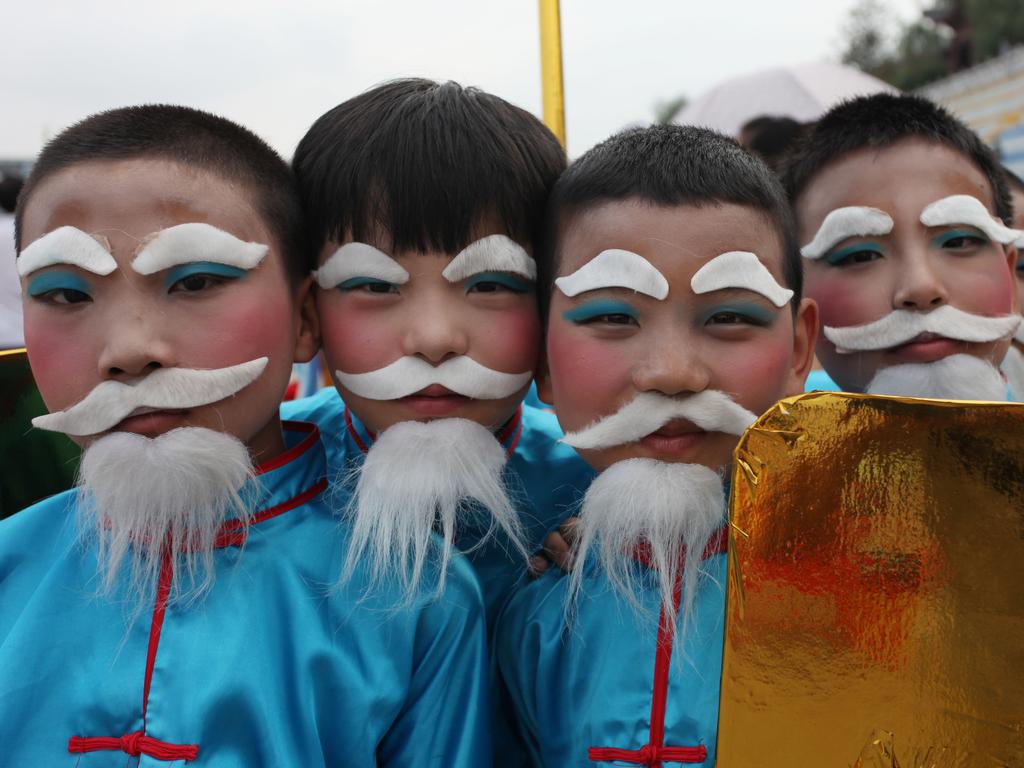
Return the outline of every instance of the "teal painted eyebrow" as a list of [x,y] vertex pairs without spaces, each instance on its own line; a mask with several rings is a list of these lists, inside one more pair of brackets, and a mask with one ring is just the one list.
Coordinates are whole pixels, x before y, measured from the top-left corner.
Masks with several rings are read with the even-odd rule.
[[340,290],[349,290],[366,285],[380,285],[391,286],[396,285],[391,282],[377,278],[361,276],[352,277],[338,284],[336,288]]
[[934,238],[932,242],[943,248],[950,240],[968,237],[978,239],[989,243],[989,239],[982,231],[971,228],[972,229],[958,229],[942,233]]
[[580,323],[605,315],[625,315],[635,319],[639,313],[628,303],[612,299],[597,299],[585,303],[563,312],[563,318],[571,322]]
[[164,279],[165,285],[169,288],[181,280],[196,275],[210,275],[230,279],[237,279],[248,275],[248,270],[237,267],[215,262],[193,262],[172,267],[167,273]]
[[30,297],[36,297],[55,290],[70,290],[89,295],[89,285],[84,279],[77,275],[69,272],[49,271],[35,276],[31,278],[26,289],[27,293]]
[[857,252],[873,250],[880,254],[884,254],[881,244],[871,241],[865,241],[848,246],[827,255],[825,259],[828,264],[833,265],[843,260],[845,257]]
[[526,293],[533,289],[533,284],[524,279],[508,273],[500,272],[482,272],[471,276],[466,280],[467,288],[472,288],[482,283],[496,283],[505,287],[517,293]]

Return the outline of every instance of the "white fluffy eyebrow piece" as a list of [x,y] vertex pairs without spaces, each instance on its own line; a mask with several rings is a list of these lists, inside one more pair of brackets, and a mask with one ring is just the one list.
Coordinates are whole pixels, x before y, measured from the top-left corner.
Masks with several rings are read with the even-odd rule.
[[62,226],[39,238],[24,248],[16,261],[18,274],[22,277],[43,268],[60,264],[74,266],[101,276],[108,275],[117,269],[117,263],[108,249],[86,232],[71,226]]
[[1004,245],[1014,243],[1024,232],[1006,226],[992,215],[980,200],[970,195],[952,195],[933,202],[924,208],[920,216],[921,223],[929,227],[955,225],[969,225],[981,230],[990,239]]
[[455,256],[442,272],[443,277],[450,282],[454,283],[483,272],[503,272],[517,274],[531,281],[536,281],[536,263],[520,245],[505,235],[495,234],[474,241]]
[[835,245],[847,238],[889,234],[893,230],[894,222],[890,215],[880,209],[861,206],[849,206],[833,210],[825,217],[811,242],[803,246],[799,251],[804,258],[815,260],[820,258]]
[[326,290],[335,288],[345,281],[355,277],[366,277],[396,284],[405,284],[409,279],[409,273],[390,256],[370,245],[359,242],[350,242],[342,246],[330,256],[320,268],[312,273],[319,286]]
[[691,288],[695,294],[702,294],[725,289],[744,289],[758,293],[767,298],[771,303],[780,308],[790,301],[794,291],[782,287],[753,253],[744,251],[731,251],[718,255],[706,263],[691,277]]
[[555,284],[565,296],[573,297],[584,292],[607,288],[627,288],[663,301],[667,296],[669,291],[668,281],[647,259],[633,252],[620,249],[609,249],[603,251],[570,275],[556,279]]
[[147,238],[131,264],[133,270],[142,275],[149,275],[178,265],[199,262],[212,262],[250,270],[257,266],[270,250],[268,245],[243,241],[231,234],[209,224],[196,222],[177,225],[159,231]]

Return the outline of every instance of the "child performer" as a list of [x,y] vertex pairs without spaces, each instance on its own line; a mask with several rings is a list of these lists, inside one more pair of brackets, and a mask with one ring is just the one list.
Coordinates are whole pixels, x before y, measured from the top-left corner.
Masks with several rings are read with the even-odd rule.
[[533,251],[547,194],[566,161],[557,140],[534,116],[490,94],[454,84],[415,79],[386,83],[336,107],[318,119],[299,144],[293,161],[318,258],[316,295],[326,361],[337,388],[284,407],[283,413],[316,421],[326,435],[329,462],[336,472],[357,477],[350,513],[355,529],[344,572],[369,559],[377,578],[395,580],[414,595],[435,526],[443,534],[442,563],[453,546],[471,553],[492,618],[511,584],[526,573],[526,556],[564,516],[590,478],[590,470],[563,444],[553,415],[521,404],[538,359],[541,331],[537,305]]
[[330,591],[347,537],[324,499],[326,464],[317,429],[311,424],[279,421],[278,408],[294,360],[309,360],[317,345],[303,217],[288,166],[254,134],[224,119],[182,107],[152,106],[113,110],[87,119],[60,134],[42,151],[22,194],[17,214],[18,270],[23,283],[27,353],[49,413],[35,426],[66,433],[84,448],[79,485],[0,522],[0,738],[4,762],[13,765],[139,765],[256,766],[476,766],[489,749],[486,718],[484,617],[481,596],[468,563],[453,562],[443,601],[422,601],[394,610],[395,594],[367,591],[369,566],[358,563],[348,589]]
[[[1017,401],[1024,401],[1024,322],[1018,329],[1000,368],[1006,375],[1012,398]],[[1013,211],[1013,225],[1016,229],[1024,231],[1024,181],[1014,174],[1007,172],[1007,176]],[[1024,233],[1015,243],[1017,252],[1014,270],[1017,299],[1017,312],[1024,314]]]
[[807,295],[820,305],[822,328],[816,355],[838,386],[847,391],[955,399],[1006,400],[1006,384],[998,368],[1020,323],[1014,293],[1015,241],[1022,233],[1009,227],[1012,212],[1004,174],[991,152],[974,133],[940,107],[916,96],[881,94],[849,101],[834,108],[814,125],[793,155],[783,179],[794,205],[806,271]]
[[692,127],[658,126],[618,134],[581,156],[557,182],[548,207],[549,233],[539,263],[541,296],[547,300],[547,367],[538,378],[541,398],[553,404],[566,439],[599,474],[588,489],[579,516],[579,544],[570,574],[554,568],[512,595],[499,619],[494,639],[498,664],[516,714],[529,765],[564,768],[605,763],[655,766],[675,762],[714,765],[724,621],[726,495],[722,482],[740,433],[764,410],[782,397],[800,392],[811,362],[817,317],[814,303],[800,299],[801,273],[792,220],[783,190],[767,167],[722,135]]

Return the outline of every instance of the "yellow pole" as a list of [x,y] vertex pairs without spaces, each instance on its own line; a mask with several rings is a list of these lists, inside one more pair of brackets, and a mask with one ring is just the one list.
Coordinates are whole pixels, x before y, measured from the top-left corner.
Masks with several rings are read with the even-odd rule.
[[539,0],[541,43],[541,65],[543,108],[543,118],[546,125],[555,135],[563,146],[566,147],[565,116],[562,65],[560,21],[560,0]]

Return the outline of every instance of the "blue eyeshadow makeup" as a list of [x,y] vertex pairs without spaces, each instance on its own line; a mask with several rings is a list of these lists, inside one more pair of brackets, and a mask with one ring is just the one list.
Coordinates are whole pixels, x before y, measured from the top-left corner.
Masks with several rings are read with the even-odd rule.
[[231,279],[241,278],[248,274],[247,270],[237,267],[214,262],[193,262],[176,266],[170,269],[164,279],[165,285],[169,288],[181,280],[197,275],[208,275]]
[[467,280],[467,289],[471,289],[483,283],[496,283],[516,293],[526,293],[533,289],[533,284],[524,279],[508,273],[500,272],[483,272],[470,276]]
[[634,319],[638,317],[637,311],[628,303],[613,299],[595,299],[563,312],[563,318],[577,324],[584,323],[599,317],[609,315],[624,315]]
[[89,286],[85,280],[76,274],[68,272],[50,271],[32,277],[29,281],[26,289],[29,296],[36,297],[55,290],[67,290],[74,291],[89,295]]

